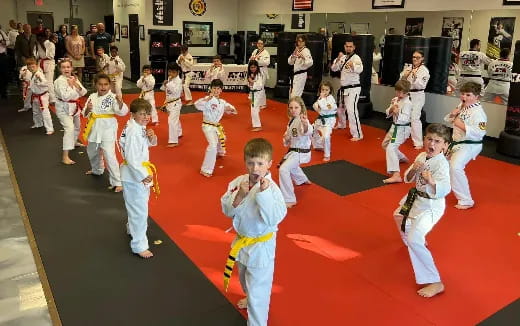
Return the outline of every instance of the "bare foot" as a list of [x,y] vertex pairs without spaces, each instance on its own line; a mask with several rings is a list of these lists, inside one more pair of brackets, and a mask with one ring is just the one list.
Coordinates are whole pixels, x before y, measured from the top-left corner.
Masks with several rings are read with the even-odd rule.
[[200,174],[208,178],[212,177],[212,174],[201,171],[200,170]]
[[256,132],[264,130],[260,127],[254,127],[256,128],[252,128],[251,131]]
[[313,183],[309,180],[308,180],[304,182],[303,185],[312,185]]
[[134,253],[137,255],[142,258],[146,259],[150,258],[154,256],[152,252],[150,250],[146,250],[138,253]]
[[423,297],[428,298],[432,297],[443,292],[445,288],[442,282],[436,282],[438,283],[433,283],[426,286],[417,291],[418,294]]
[[325,157],[324,156],[323,161],[330,161],[330,157]]
[[247,297],[240,299],[237,303],[237,307],[240,309],[247,309],[247,301],[248,303]]
[[349,140],[355,142],[362,140],[364,138],[353,137]]
[[226,155],[226,153],[221,153],[217,154],[217,157],[225,157]]
[[117,186],[114,188],[114,192],[117,193],[118,193],[123,191],[123,187],[121,186]]
[[54,131],[50,131],[46,132],[46,135],[50,135],[54,134]]
[[292,202],[294,203],[286,203],[286,207],[289,208],[291,208],[296,205],[296,202]]
[[76,162],[70,159],[65,159],[67,160],[62,160],[62,163],[67,165],[71,165],[76,164]]
[[76,142],[75,145],[75,147],[86,147],[83,143],[79,142]]
[[462,205],[458,204],[454,206],[456,207],[455,208],[462,210],[466,210],[471,208],[474,206],[472,205]]
[[85,175],[94,175],[93,171],[91,170],[89,170],[85,172]]
[[176,147],[180,145],[177,143],[168,143],[167,147]]
[[185,105],[193,105],[193,101],[188,101],[190,102],[185,103]]
[[401,177],[399,176],[393,176],[389,178],[383,180],[383,183],[388,184],[397,183],[401,183],[403,181]]

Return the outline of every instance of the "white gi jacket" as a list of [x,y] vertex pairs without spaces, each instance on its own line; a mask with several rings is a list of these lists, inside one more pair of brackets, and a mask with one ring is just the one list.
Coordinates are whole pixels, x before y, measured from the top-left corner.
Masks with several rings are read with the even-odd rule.
[[414,90],[418,92],[423,91],[426,87],[430,78],[429,69],[423,64],[416,68],[412,68],[412,66],[409,66],[402,71],[399,78],[403,78],[408,69],[411,69],[411,72],[406,79],[408,81],[411,83],[411,87],[410,91],[414,91]]
[[183,90],[182,81],[179,76],[176,77],[168,80],[166,84],[162,85],[160,89],[166,92],[166,102],[176,99],[180,99],[182,91]]
[[77,79],[76,82],[80,84],[81,90],[79,90],[70,86],[67,81],[67,77],[61,74],[54,82],[54,87],[55,91],[56,101],[55,105],[57,114],[64,114],[73,116],[80,113],[80,111],[76,103],[71,103],[67,102],[77,100],[81,97],[86,95],[87,91]]
[[481,52],[477,51],[470,50],[468,51],[461,51],[459,57],[460,73],[462,77],[468,77],[463,75],[469,75],[479,77],[481,76],[481,72],[484,65],[488,65],[491,63],[491,59]]
[[[252,86],[249,86],[250,90],[254,90],[258,95],[258,91],[263,90],[264,88],[264,81],[262,73],[260,72],[261,73],[257,73],[254,79],[254,81]],[[251,96],[252,92],[251,93],[250,91],[248,99],[249,97],[251,100]],[[255,95],[256,97],[256,94]]]
[[33,95],[39,95],[44,93],[48,91],[49,88],[47,80],[42,70],[38,68],[39,69],[35,72],[34,72],[30,80],[29,87]]
[[224,113],[225,107],[230,107],[235,109],[233,105],[230,104],[224,100],[213,97],[206,101],[207,97],[203,98],[199,98],[194,104],[197,109],[198,110],[203,112],[203,121],[217,124],[221,119]]
[[[193,58],[191,54],[187,53],[188,54],[184,55],[181,54],[176,61],[176,62],[181,68],[183,73],[190,72],[192,69],[194,62]],[[181,58],[184,58],[184,61],[183,59],[181,63]]]
[[107,73],[107,68],[105,68],[109,61],[110,61],[110,57],[105,53],[104,52],[102,56],[100,56],[96,54],[96,62],[97,68],[99,72]]
[[269,78],[268,69],[268,67],[270,63],[270,55],[267,50],[264,48],[260,51],[257,49],[254,50],[250,58],[249,57],[249,61],[253,60],[257,61],[261,72],[264,78]]
[[142,90],[147,92],[153,90],[155,85],[155,79],[153,75],[151,74],[150,74],[145,77],[143,76],[140,77],[136,83],[137,87],[141,88]]
[[19,75],[19,79],[22,81],[29,83],[32,77],[32,72],[26,67],[28,66],[23,66],[20,68]]
[[[284,134],[284,147],[303,149],[310,149],[311,143],[311,138],[313,131],[313,127],[309,122],[307,132],[304,132],[303,125],[300,118],[301,117],[291,118]],[[308,163],[311,159],[311,152],[306,153],[298,153],[300,163]],[[287,155],[292,154],[289,152]]]
[[[345,55],[340,58],[336,58],[333,62],[331,69],[333,71],[337,71],[341,70],[341,76],[340,80],[341,86],[355,85],[360,83],[360,75],[363,70],[363,66],[361,58],[355,53],[351,56]],[[347,62],[353,62],[353,67],[351,68],[347,66]]]
[[[426,152],[421,152],[416,158],[414,162],[423,162],[424,166],[422,170],[417,170],[415,175],[410,175],[410,172],[413,166],[412,164],[406,171],[404,175],[404,180],[407,184],[415,181],[415,188],[420,191],[427,193],[430,198],[425,198],[417,195],[409,213],[409,217],[413,218],[426,211],[430,211],[434,215],[439,216],[443,214],[445,209],[445,198],[451,190],[450,179],[449,163],[443,153],[440,153],[428,160],[427,157]],[[421,172],[426,170],[430,171],[434,180],[436,185],[435,188],[425,182],[421,175]],[[404,203],[407,196],[404,196],[400,202],[401,207]]]
[[[121,176],[121,180],[125,182],[132,182],[139,183],[149,175],[148,171],[141,163],[149,161],[149,147],[157,145],[157,139],[156,135],[151,142],[146,135],[146,127],[136,123],[134,119],[130,118],[127,123],[121,134],[119,141],[122,156],[126,163],[121,165],[120,170]],[[151,182],[146,185],[150,186],[154,184]]]
[[[91,93],[85,104],[85,108],[90,101],[93,105],[91,112],[95,114],[114,114],[120,116],[124,116],[130,111],[124,102],[121,110],[115,96],[110,90],[108,93],[100,97],[97,93]],[[96,119],[88,137],[88,141],[92,143],[100,143],[103,141],[115,141],[117,137],[117,131],[118,123],[115,117],[103,118]],[[83,116],[88,117],[85,113],[87,111],[83,111]]]
[[[55,44],[52,42],[48,40],[47,39],[44,43],[45,49],[41,47],[41,46],[38,42],[35,51],[35,58],[39,60],[52,60],[52,65],[54,65],[55,49]],[[43,63],[40,63],[40,68],[42,68]]]
[[489,82],[486,88],[486,92],[494,93],[499,94],[509,94],[510,83],[512,75],[512,71],[513,63],[508,60],[493,60],[488,67],[488,75],[490,78]]
[[210,82],[215,79],[219,79],[223,81],[224,81],[225,77],[224,65],[220,65],[222,66],[218,67],[211,66],[209,70],[206,71],[205,78],[210,80],[208,81]]
[[[337,114],[337,105],[334,96],[330,95],[325,98],[320,98],[313,104],[313,108],[318,112],[320,116],[325,115]],[[325,126],[333,128],[336,122],[336,116],[332,117],[324,118],[323,119],[325,123],[318,116],[315,121],[315,126]]]
[[313,64],[313,59],[310,50],[305,47],[301,50],[295,49],[295,50],[288,59],[288,64],[290,65],[294,65],[294,73],[295,73],[302,70],[306,70],[312,66]]
[[[123,78],[123,72],[125,71],[126,67],[126,66],[122,60],[119,56],[113,57],[110,56],[110,58],[108,61],[107,74],[111,77],[111,81],[122,80]],[[116,78],[112,78],[112,76],[114,77]]]
[[[391,116],[394,124],[406,124],[410,123],[411,119],[412,104],[409,96],[405,96],[400,100],[396,97],[392,98],[390,106],[386,110],[387,118]],[[390,115],[390,109],[394,104],[398,104],[399,111],[397,115]]]
[[[481,141],[486,133],[487,117],[479,101],[476,103],[462,108],[458,116],[465,124],[466,132],[452,124],[457,117],[450,117],[450,114],[447,114],[444,119],[445,121],[453,126],[453,133],[452,135],[453,141],[458,142],[466,140]],[[466,144],[462,144],[453,146],[453,150],[456,151],[460,145],[461,146]],[[462,102],[458,107],[462,107]],[[476,146],[471,144],[468,146]],[[477,153],[473,159],[479,154]]]
[[[278,230],[278,224],[286,217],[287,209],[282,194],[278,186],[272,179],[270,173],[264,177],[270,180],[270,186],[263,191],[260,191],[260,183],[258,182],[252,187],[247,195],[237,207],[233,207],[233,202],[239,190],[241,182],[249,180],[248,174],[236,177],[228,186],[228,189],[221,199],[222,210],[225,215],[233,219],[233,226],[237,233],[243,236],[252,237],[259,237]],[[276,237],[276,233],[268,241],[260,242],[250,246],[244,247],[238,254],[237,261],[246,266],[259,268],[266,267],[275,259]],[[231,246],[235,243],[235,239]]]

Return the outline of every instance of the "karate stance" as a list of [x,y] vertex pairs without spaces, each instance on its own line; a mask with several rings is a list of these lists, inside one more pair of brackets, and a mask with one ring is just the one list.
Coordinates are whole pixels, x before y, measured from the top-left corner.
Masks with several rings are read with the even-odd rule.
[[314,123],[314,131],[312,137],[312,146],[317,150],[323,150],[324,154],[323,161],[329,161],[331,153],[331,134],[336,122],[337,105],[335,100],[331,93],[333,92],[332,85],[329,81],[323,81],[320,85],[319,89],[320,91],[318,100],[313,105],[314,110],[319,114]]
[[291,84],[290,97],[301,96],[303,92],[307,78],[307,74],[308,70],[312,67],[313,63],[313,59],[310,50],[306,46],[306,35],[298,35],[296,38],[296,47],[294,51],[288,59],[288,64],[293,66],[294,71],[291,80]]
[[149,102],[152,108],[151,115],[151,121],[153,125],[159,125],[159,120],[155,104],[155,96],[154,91],[155,83],[155,79],[151,72],[151,65],[144,65],[142,69],[143,74],[136,83],[137,87],[141,88],[141,92],[139,98],[143,98],[145,100]]
[[260,109],[261,103],[265,103],[265,99],[264,80],[263,76],[259,68],[258,62],[254,60],[250,60],[248,66],[248,76],[249,96],[251,112],[252,127],[252,131],[258,132],[262,130],[262,125],[260,119]]
[[185,101],[187,101],[186,105],[191,105],[193,104],[191,92],[189,88],[190,84],[194,74],[191,70],[192,70],[194,62],[192,55],[188,51],[188,45],[182,45],[181,50],[181,54],[178,58],[176,62],[182,69],[182,74],[184,78],[183,87],[184,97]]
[[167,147],[175,147],[179,145],[179,139],[182,135],[182,128],[180,120],[180,115],[182,106],[181,95],[183,86],[182,85],[182,81],[180,77],[181,67],[175,63],[170,63],[168,66],[168,79],[163,82],[161,89],[166,92],[166,97],[165,102],[161,108],[168,113],[168,143]]
[[42,70],[37,66],[35,58],[28,58],[26,61],[27,66],[32,75],[29,84],[30,95],[32,107],[33,119],[34,125],[30,128],[38,128],[45,127],[47,135],[52,135],[54,132],[53,124],[49,108],[49,92],[48,94],[49,84]]
[[[263,82],[264,88],[266,83],[269,78],[268,67],[270,63],[270,56],[269,52],[265,49],[264,45],[264,41],[262,39],[258,39],[257,44],[256,42],[257,48],[253,52],[249,60],[250,61],[254,60],[258,62],[258,65],[260,69],[261,74],[263,78]],[[266,101],[265,88],[259,92],[260,97],[260,109],[266,108]]]

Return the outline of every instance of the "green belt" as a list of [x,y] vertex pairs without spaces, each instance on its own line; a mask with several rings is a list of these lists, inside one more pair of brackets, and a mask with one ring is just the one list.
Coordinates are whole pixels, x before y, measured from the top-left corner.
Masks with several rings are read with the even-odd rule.
[[481,140],[463,140],[461,141],[452,141],[449,146],[447,150],[447,153],[450,153],[453,147],[459,144],[481,144],[484,142]]
[[336,114],[330,114],[326,115],[319,115],[318,117],[321,121],[324,126],[325,124],[325,118],[329,118],[336,117]]
[[396,127],[404,127],[412,125],[410,124],[412,123],[402,124],[393,123],[394,127],[394,128],[391,139],[391,143],[393,143],[395,142],[398,128]]

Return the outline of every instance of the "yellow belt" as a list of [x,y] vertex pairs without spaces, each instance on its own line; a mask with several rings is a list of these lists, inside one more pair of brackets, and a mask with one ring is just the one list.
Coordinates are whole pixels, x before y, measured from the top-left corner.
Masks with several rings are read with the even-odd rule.
[[203,121],[203,124],[210,125],[216,127],[218,130],[218,135],[219,139],[222,149],[224,149],[226,148],[225,139],[225,134],[223,126],[219,123],[215,123]]
[[115,117],[115,114],[98,114],[90,113],[88,120],[83,133],[83,137],[86,142],[87,140],[92,128],[94,123],[96,119],[101,118],[111,118]]
[[176,98],[174,99],[165,101],[163,105],[159,108],[159,110],[166,111],[166,108],[168,104],[173,103],[179,100],[180,100],[180,98]]
[[[147,172],[153,177],[153,189],[157,197],[160,193],[160,190],[158,180],[158,174],[156,166],[152,163],[148,161],[144,161],[143,163],[142,161],[142,166],[146,168]],[[128,165],[128,162],[125,160],[123,160],[122,165]]]
[[231,276],[236,259],[239,253],[242,248],[256,244],[256,243],[265,242],[271,239],[274,233],[272,232],[259,237],[254,238],[250,237],[246,237],[239,234],[237,236],[238,238],[235,243],[232,247],[227,260],[224,272],[224,290],[227,292]]
[[146,93],[153,91],[153,89],[149,90],[146,90],[148,91],[142,90],[139,96],[139,98],[143,98],[144,97]]
[[119,75],[119,73],[116,73],[112,74],[108,74],[110,81],[112,82],[116,81],[116,79]]

